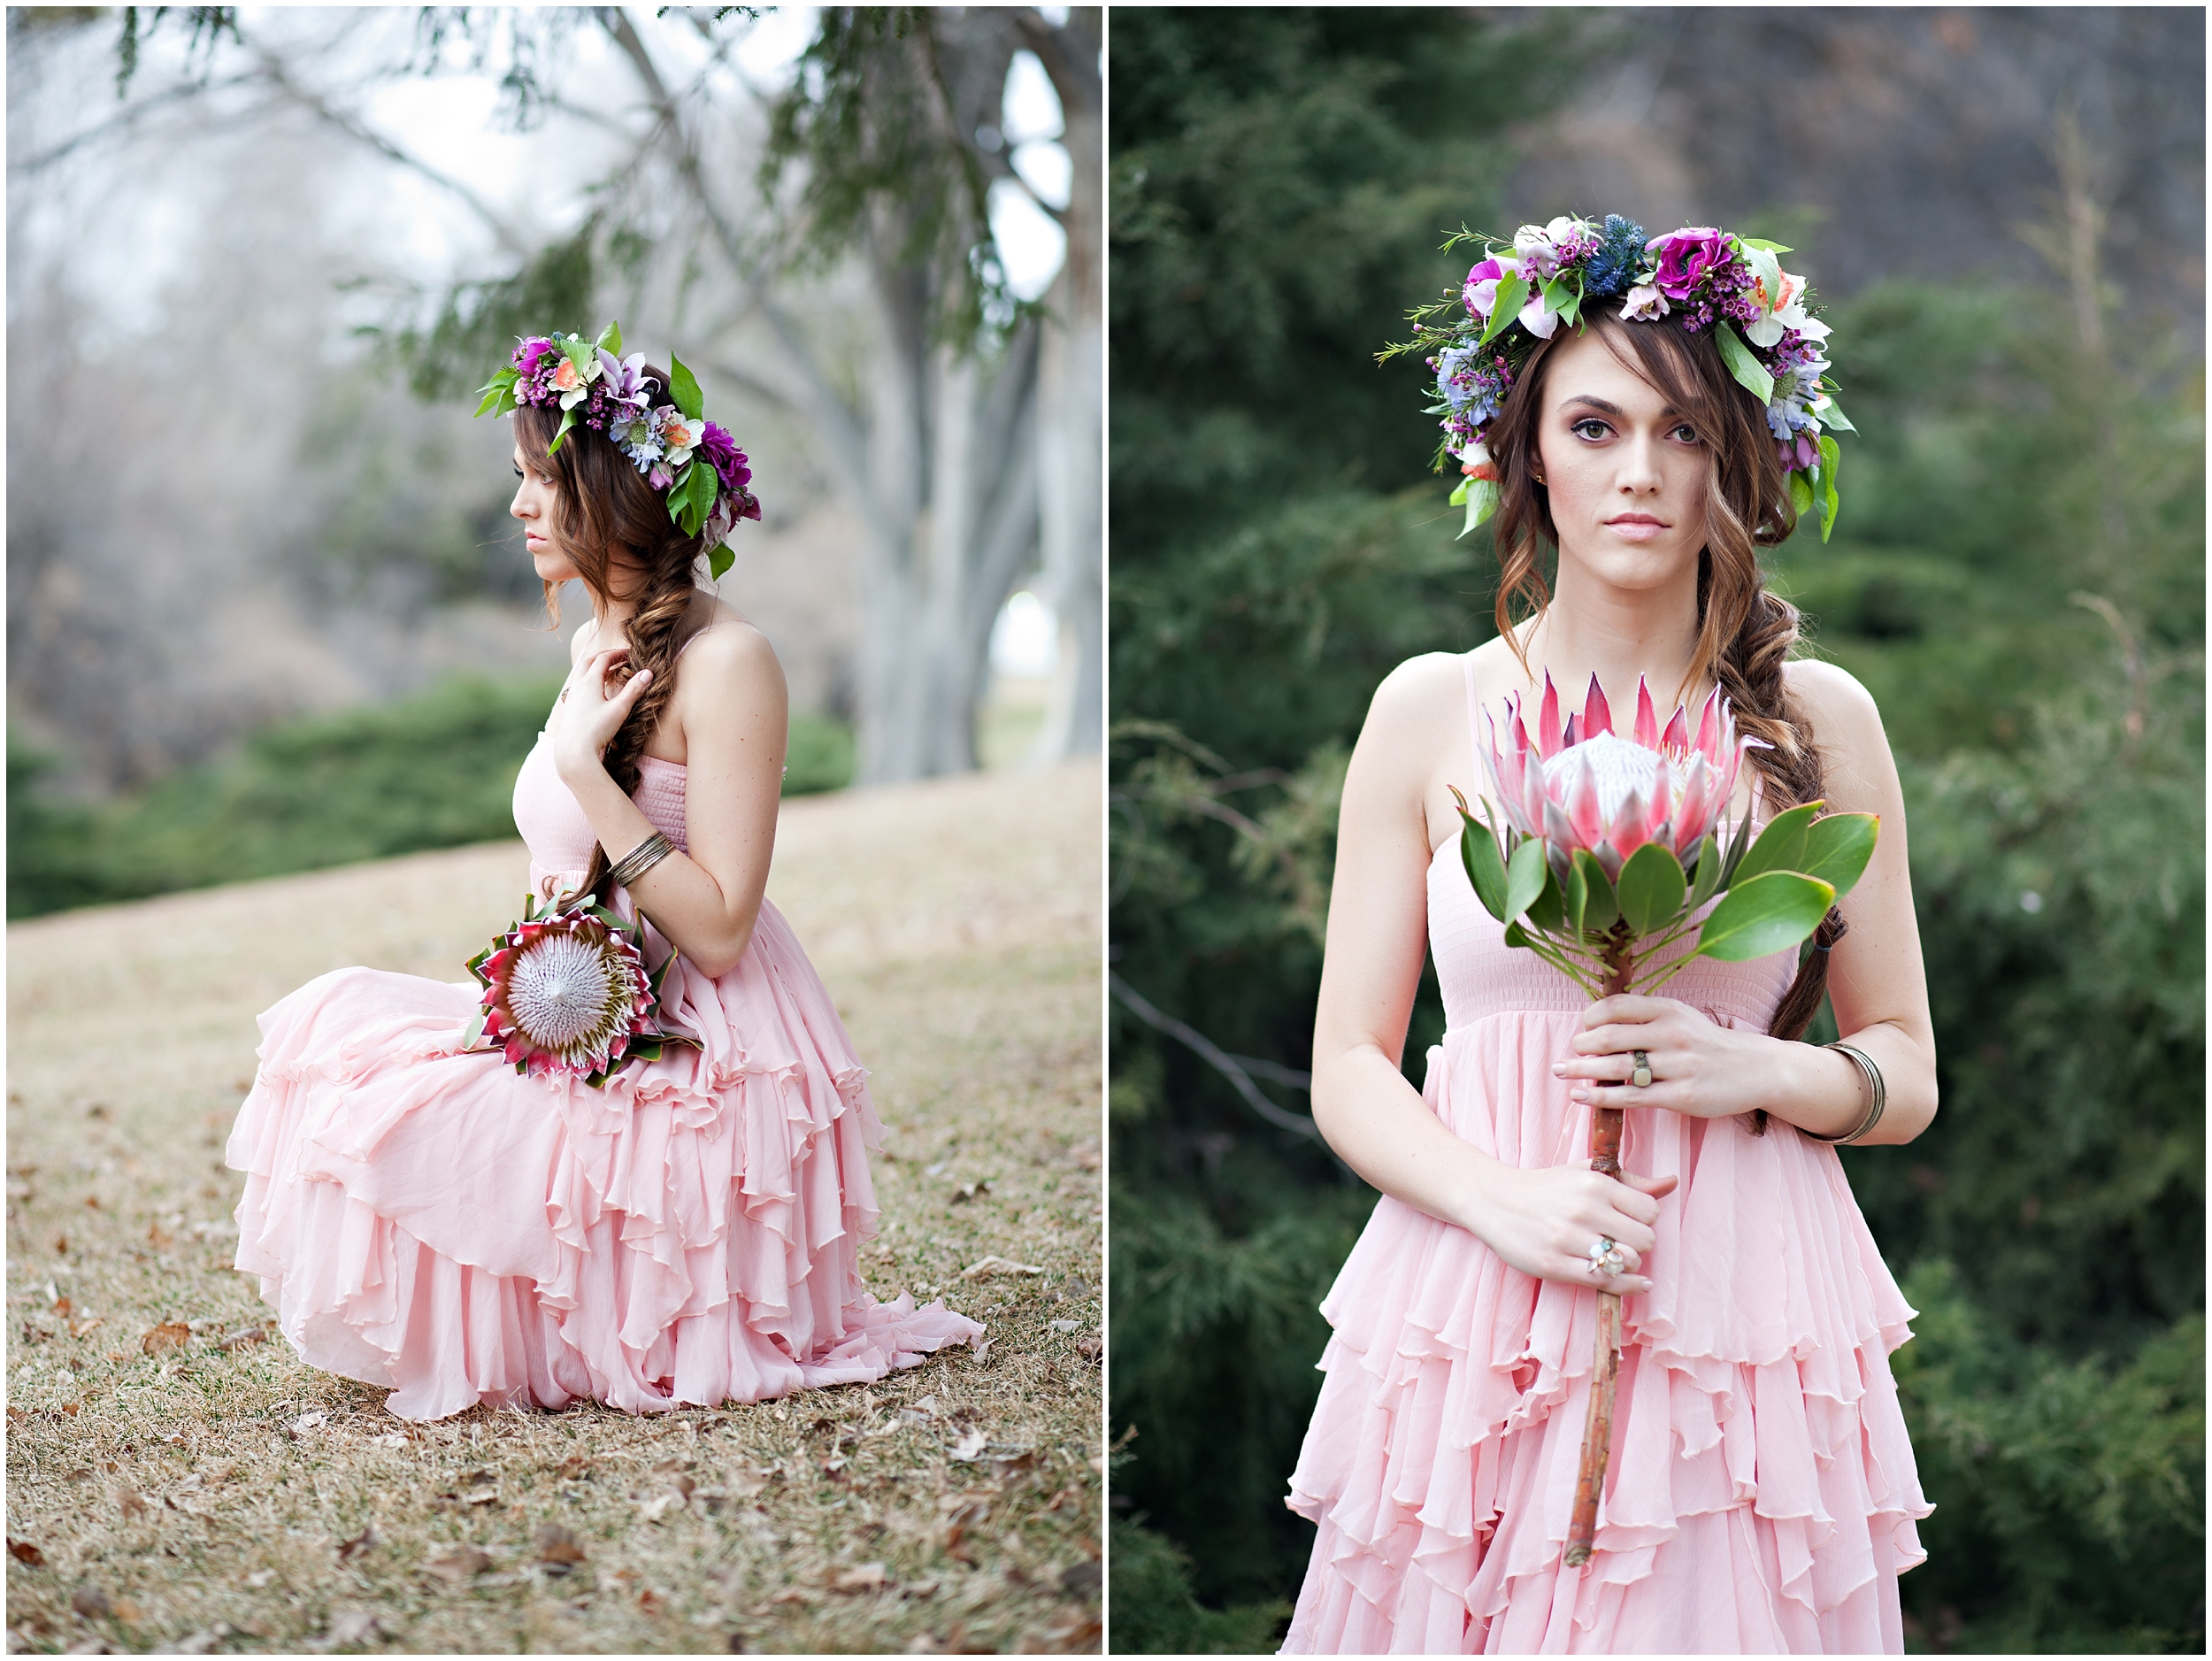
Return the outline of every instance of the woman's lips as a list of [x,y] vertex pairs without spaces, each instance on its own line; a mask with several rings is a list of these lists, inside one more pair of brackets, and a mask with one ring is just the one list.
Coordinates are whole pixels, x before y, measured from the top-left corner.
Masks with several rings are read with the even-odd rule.
[[1624,539],[1634,542],[1649,542],[1670,528],[1660,521],[1648,516],[1627,514],[1607,521],[1608,527]]

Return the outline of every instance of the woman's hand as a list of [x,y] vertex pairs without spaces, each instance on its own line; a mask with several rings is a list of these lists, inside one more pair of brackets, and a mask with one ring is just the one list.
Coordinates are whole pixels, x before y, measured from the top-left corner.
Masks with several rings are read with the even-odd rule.
[[[1586,1163],[1532,1170],[1494,1165],[1466,1226],[1510,1265],[1528,1275],[1626,1294],[1649,1291],[1653,1283],[1637,1272],[1655,1243],[1659,1200],[1677,1187],[1677,1178],[1651,1179],[1624,1172],[1618,1180],[1594,1171]],[[1624,1273],[1605,1277],[1595,1271],[1589,1253],[1601,1238],[1610,1238],[1619,1248],[1627,1267]]]
[[603,753],[652,680],[650,671],[640,671],[623,682],[611,684],[618,666],[628,657],[628,646],[623,645],[593,652],[578,665],[557,707],[553,731],[555,761],[558,775],[573,788],[579,781],[602,768]]
[[[1722,1027],[1699,1011],[1672,999],[1623,994],[1596,1001],[1584,1014],[1584,1030],[1573,1040],[1574,1057],[1554,1065],[1554,1076],[1572,1081],[1571,1101],[1597,1107],[1652,1107],[1701,1119],[1725,1118],[1773,1106],[1778,1098],[1778,1040]],[[1640,1087],[1632,1081],[1638,1050],[1647,1057],[1651,1082]]]

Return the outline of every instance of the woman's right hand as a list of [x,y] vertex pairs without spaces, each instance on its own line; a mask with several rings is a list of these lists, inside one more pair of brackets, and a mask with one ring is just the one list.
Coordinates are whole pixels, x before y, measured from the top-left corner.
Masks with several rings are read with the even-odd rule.
[[[1658,1201],[1677,1186],[1677,1177],[1647,1178],[1624,1172],[1618,1179],[1597,1173],[1587,1163],[1535,1169],[1494,1165],[1464,1225],[1513,1267],[1532,1276],[1625,1294],[1649,1291],[1653,1282],[1638,1273],[1644,1256],[1655,1246]],[[1625,1273],[1602,1278],[1594,1273],[1589,1253],[1601,1236],[1616,1242],[1627,1263]]]

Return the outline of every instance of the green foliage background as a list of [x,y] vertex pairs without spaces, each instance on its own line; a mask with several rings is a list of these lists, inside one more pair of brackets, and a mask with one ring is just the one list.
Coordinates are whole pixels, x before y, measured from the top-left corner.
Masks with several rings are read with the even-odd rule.
[[[2203,1641],[2202,367],[2139,315],[2084,335],[2078,294],[2099,309],[2098,273],[2071,267],[2046,291],[1939,286],[1901,277],[1831,305],[1839,373],[1863,436],[1847,441],[1836,540],[1781,550],[1773,579],[1809,613],[1815,650],[1859,675],[1880,702],[1906,782],[1914,872],[1939,1044],[1943,1112],[1916,1143],[1844,1156],[1869,1224],[1923,1318],[1895,1365],[1933,1514],[1921,1527],[1931,1559],[1901,1582],[1916,1649],[2201,1650]],[[1238,1057],[1278,1106],[1301,1111],[1338,784],[1372,686],[1406,655],[1469,649],[1489,634],[1489,553],[1420,471],[1434,442],[1413,377],[1370,362],[1402,311],[1448,285],[1439,227],[1496,225],[1503,125],[1554,96],[1573,61],[1567,36],[1436,12],[1121,12],[1111,36],[1112,970],[1124,985]],[[1112,1032],[1116,1649],[1161,1652],[1271,1647],[1312,1535],[1280,1503],[1318,1381],[1319,1301],[1373,1202],[1314,1141],[1264,1120],[1211,1065],[1119,1003]],[[1426,986],[1406,1050],[1416,1072],[1442,1019]],[[1516,89],[1476,108],[1455,88]]]
[[[12,918],[516,835],[511,804],[515,778],[561,685],[558,676],[505,681],[456,677],[408,699],[280,723],[250,736],[233,755],[173,774],[141,795],[94,807],[73,803],[41,788],[57,759],[21,742],[12,728],[8,739],[8,916]],[[852,776],[851,732],[831,717],[793,715],[785,795],[841,788]]]

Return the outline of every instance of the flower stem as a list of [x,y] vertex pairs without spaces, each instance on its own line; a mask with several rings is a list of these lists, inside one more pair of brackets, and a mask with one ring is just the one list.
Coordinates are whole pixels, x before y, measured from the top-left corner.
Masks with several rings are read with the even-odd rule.
[[[1620,1295],[1602,1290],[1598,1295],[1598,1319],[1589,1404],[1564,1562],[1567,1567],[1580,1568],[1592,1556],[1598,1505],[1609,1461],[1611,1423],[1617,1391],[1621,1337]],[[1593,1111],[1589,1142],[1593,1169],[1618,1179],[1623,1111],[1617,1107],[1599,1107]],[[1635,971],[1634,941],[1617,938],[1609,941],[1602,956],[1605,996],[1629,991]]]

